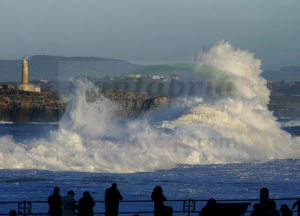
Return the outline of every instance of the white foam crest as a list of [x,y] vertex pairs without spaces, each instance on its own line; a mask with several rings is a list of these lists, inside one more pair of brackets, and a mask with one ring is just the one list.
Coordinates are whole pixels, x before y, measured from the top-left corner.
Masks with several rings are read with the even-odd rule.
[[[255,160],[263,160],[290,158],[299,156],[299,150],[295,151],[296,142],[291,139],[291,135],[280,129],[280,124],[276,122],[276,118],[272,116],[269,111],[262,107],[258,99],[249,101],[228,99],[229,100],[221,100],[212,105],[203,104],[192,109],[191,111],[174,122],[172,122],[174,130],[181,131],[185,130],[185,134],[190,134],[198,143],[198,147],[203,149],[197,151],[201,154],[209,155],[210,160],[218,163],[239,162]],[[193,161],[188,162],[193,163],[197,162],[197,158]],[[204,163],[209,162],[204,159]]]
[[42,169],[60,171],[73,171],[96,172],[111,172],[124,173],[150,171],[161,169],[162,164],[164,164],[163,168],[172,168],[174,164],[165,156],[163,149],[154,147],[149,139],[149,148],[145,146],[140,146],[140,144],[132,145],[127,143],[127,140],[131,140],[135,137],[125,139],[122,142],[120,137],[118,142],[106,142],[97,146],[92,144],[98,144],[90,142],[88,146],[83,145],[84,141],[81,136],[74,132],[69,132],[62,129],[51,134],[51,140],[40,139],[32,142],[30,146],[14,143],[12,137],[6,136],[0,138],[1,145],[0,162],[0,168],[5,169]]
[[228,42],[219,41],[211,47],[208,51],[201,51],[196,59],[196,63],[198,63],[198,67],[201,67],[203,65],[207,65],[215,67],[225,72],[229,75],[231,81],[235,83],[235,88],[238,90],[240,95],[246,99],[250,99],[257,96],[261,98],[266,105],[269,100],[269,91],[266,86],[266,80],[260,77],[259,74],[263,72],[260,68],[261,62],[260,60],[254,58],[254,54],[249,52],[238,49],[234,49]]

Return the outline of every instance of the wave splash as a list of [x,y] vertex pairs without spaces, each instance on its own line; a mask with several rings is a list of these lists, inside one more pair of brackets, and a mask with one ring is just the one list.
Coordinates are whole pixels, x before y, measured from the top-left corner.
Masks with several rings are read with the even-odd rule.
[[[235,49],[228,43],[220,41],[205,51],[200,52],[194,61],[199,70],[205,65],[214,67],[226,73],[235,87],[236,94],[216,98],[200,97],[186,97],[178,98],[172,101],[172,106],[165,105],[147,115],[135,120],[120,121],[112,114],[118,109],[118,105],[99,95],[98,100],[87,102],[86,95],[79,94],[75,97],[69,98],[70,102],[66,113],[60,123],[59,130],[51,132],[51,138],[36,140],[27,145],[15,143],[11,136],[0,137],[1,146],[0,167],[4,169],[37,169],[70,171],[123,173],[142,172],[174,168],[179,164],[202,164],[235,163],[299,157],[299,139],[292,139],[290,135],[281,129],[274,116],[267,109],[269,91],[266,87],[266,81],[260,77],[260,60],[254,58],[253,54],[243,50]],[[88,82],[80,82],[80,92],[87,90],[96,92],[96,87]]]

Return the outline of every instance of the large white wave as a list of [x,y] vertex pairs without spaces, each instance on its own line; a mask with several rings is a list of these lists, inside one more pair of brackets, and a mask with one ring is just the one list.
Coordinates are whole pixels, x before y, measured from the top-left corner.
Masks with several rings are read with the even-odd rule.
[[[234,48],[228,43],[220,41],[206,51],[201,51],[195,61],[200,68],[204,65],[212,66],[226,73],[234,84],[236,93],[233,95],[210,99],[206,97],[186,97],[174,99],[171,106],[167,104],[149,114],[134,120],[120,121],[113,114],[118,109],[118,105],[106,99],[100,95],[97,100],[87,102],[85,94],[77,94],[71,98],[67,111],[60,123],[59,130],[53,132],[48,140],[42,139],[33,141],[30,145],[16,144],[10,136],[0,137],[1,146],[0,167],[6,169],[29,169],[68,170],[90,172],[115,172],[119,173],[142,172],[173,168],[180,164],[198,164],[237,163],[249,161],[260,161],[299,157],[299,143],[287,133],[280,129],[280,124],[276,122],[276,118],[267,109],[269,91],[266,87],[266,81],[260,77],[260,60],[254,58],[252,53]],[[80,92],[87,90],[96,92],[95,86],[88,82],[82,82]]]

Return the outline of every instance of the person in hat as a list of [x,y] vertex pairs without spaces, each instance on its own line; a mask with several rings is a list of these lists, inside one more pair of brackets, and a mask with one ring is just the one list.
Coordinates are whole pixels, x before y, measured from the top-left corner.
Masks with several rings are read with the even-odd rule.
[[76,203],[74,197],[75,194],[74,193],[72,190],[70,190],[67,195],[61,198],[61,201],[63,205],[63,212],[62,216],[75,216]]

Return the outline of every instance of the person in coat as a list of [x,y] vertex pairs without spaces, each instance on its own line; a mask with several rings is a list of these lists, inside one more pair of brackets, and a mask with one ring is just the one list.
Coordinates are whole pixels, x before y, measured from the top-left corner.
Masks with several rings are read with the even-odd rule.
[[[217,216],[221,213],[219,204],[217,203],[215,199],[211,198],[212,199],[209,199],[207,203],[202,209],[199,214],[199,216]],[[230,215],[230,216],[234,215],[235,209],[231,208],[227,214],[225,215]]]
[[66,196],[61,198],[61,201],[63,205],[63,212],[62,216],[75,216],[76,203],[74,197],[75,194],[74,193],[71,189]]
[[54,188],[54,193],[48,197],[49,211],[49,215],[52,216],[62,216],[62,203],[60,199],[62,198],[59,194],[60,189],[57,187]]
[[281,205],[280,212],[281,210],[281,215],[284,216],[293,216],[293,213],[286,204],[282,204],[284,205]]
[[107,207],[107,211],[105,215],[112,216],[118,216],[119,204],[119,200],[121,200],[123,199],[118,189],[117,188],[117,184],[115,183],[113,183],[111,187],[112,188],[107,189],[105,193],[105,202]]
[[163,195],[163,191],[161,187],[160,186],[156,186],[153,191],[151,196],[152,200],[154,203],[154,215],[157,216],[164,216],[165,214],[165,207],[163,201],[166,201],[166,197]]
[[269,211],[268,216],[280,216],[280,214],[278,210],[276,208],[276,202],[274,200],[270,200],[268,203],[268,209]]
[[93,199],[88,191],[86,191],[83,193],[83,197],[79,200],[77,207],[78,212],[78,216],[93,216],[94,212],[93,213],[93,208],[95,205],[95,203]]

